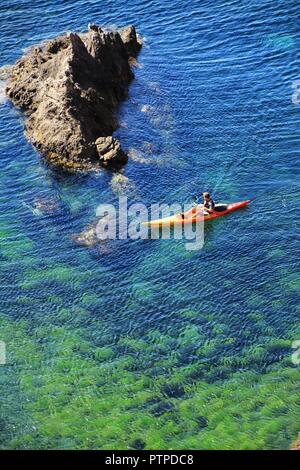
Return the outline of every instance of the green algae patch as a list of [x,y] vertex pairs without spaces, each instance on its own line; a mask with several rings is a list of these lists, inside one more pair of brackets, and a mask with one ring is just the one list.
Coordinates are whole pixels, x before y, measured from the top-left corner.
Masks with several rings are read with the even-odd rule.
[[26,288],[34,287],[45,281],[55,281],[61,283],[77,279],[78,275],[78,271],[73,268],[66,265],[60,265],[56,264],[55,266],[43,268],[44,269],[28,269],[25,273],[26,279],[21,283],[21,287]]
[[187,308],[183,308],[185,309],[180,310],[179,314],[186,318],[190,319],[192,318],[196,318],[198,315],[197,311],[192,309]]
[[[221,323],[210,331],[217,337],[205,338],[201,326],[189,323],[179,329],[179,337],[153,330],[143,337],[121,336],[115,343],[98,346],[93,343],[86,328],[76,327],[74,308],[60,308],[56,317],[68,321],[59,325],[38,323],[33,330],[25,320],[16,322],[0,316],[1,335],[8,345],[10,364],[14,365],[18,386],[10,389],[12,403],[20,396],[21,415],[17,409],[10,419],[20,423],[26,420],[27,426],[17,426],[13,435],[8,429],[1,444],[3,448],[36,449],[131,449],[135,448],[156,449],[282,449],[287,447],[298,431],[300,419],[298,388],[300,373],[287,356],[291,343],[291,338],[280,339],[270,338],[264,343],[246,347],[237,355],[230,348],[235,348],[236,338],[222,337],[226,325]],[[225,343],[232,355],[219,354],[220,345]],[[99,322],[92,324],[98,328],[98,335],[105,332],[105,324]],[[259,369],[271,358],[270,364],[262,375]],[[182,361],[182,354],[189,358],[193,354],[191,362]],[[261,321],[261,316],[255,313],[252,320]],[[79,310],[89,315],[83,308],[78,306]],[[212,354],[212,362],[207,359]],[[6,419],[2,411],[1,419]]]
[[17,261],[21,259],[25,256],[31,253],[34,248],[34,242],[29,238],[25,236],[9,238],[1,242],[1,253],[8,259],[12,261]]
[[107,361],[113,358],[114,356],[114,351],[112,348],[106,347],[102,347],[104,348],[96,348],[94,351],[93,356],[96,361],[103,362]]
[[88,305],[97,305],[101,300],[98,295],[92,292],[86,292],[82,294],[81,298],[81,302]]

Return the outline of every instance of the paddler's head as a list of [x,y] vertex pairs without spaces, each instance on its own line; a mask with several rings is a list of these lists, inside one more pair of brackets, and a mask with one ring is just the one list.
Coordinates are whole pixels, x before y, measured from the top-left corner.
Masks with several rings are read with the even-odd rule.
[[204,192],[203,194],[203,198],[207,200],[210,199],[210,194],[208,192]]

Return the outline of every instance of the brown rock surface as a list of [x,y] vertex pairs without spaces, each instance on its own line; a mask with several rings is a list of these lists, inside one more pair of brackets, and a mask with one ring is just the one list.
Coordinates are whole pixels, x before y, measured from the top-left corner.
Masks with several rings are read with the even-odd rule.
[[289,449],[292,450],[300,450],[300,434],[299,432],[298,437],[293,443],[290,447]]
[[121,148],[120,142],[111,136],[117,127],[116,112],[118,105],[126,97],[128,85],[134,76],[129,65],[131,58],[136,56],[142,44],[132,25],[117,31],[105,32],[96,25],[89,25],[89,32],[80,34],[72,33],[63,35],[33,47],[12,67],[5,92],[13,103],[24,111],[26,116],[26,133],[31,142],[53,163],[69,168],[89,169],[101,164],[107,166],[118,166],[127,162],[127,156]]

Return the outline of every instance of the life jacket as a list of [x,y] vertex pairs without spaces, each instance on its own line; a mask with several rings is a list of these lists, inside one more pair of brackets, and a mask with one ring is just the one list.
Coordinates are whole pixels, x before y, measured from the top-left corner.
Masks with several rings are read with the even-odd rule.
[[215,207],[215,203],[212,198],[208,199],[209,200],[205,199],[204,201],[204,205],[203,203],[204,208],[211,210],[213,210]]

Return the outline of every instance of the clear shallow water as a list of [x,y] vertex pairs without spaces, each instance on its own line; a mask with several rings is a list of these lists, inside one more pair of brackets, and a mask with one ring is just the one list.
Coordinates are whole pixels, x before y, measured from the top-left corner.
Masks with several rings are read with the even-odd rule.
[[[88,22],[120,26],[133,22],[145,40],[128,101],[121,107],[119,137],[132,156],[123,173],[130,181],[129,202],[189,202],[195,193],[210,189],[219,201],[255,199],[249,208],[206,225],[204,249],[189,253],[180,241],[120,241],[93,249],[76,246],[70,237],[92,221],[99,202],[116,202],[119,191],[115,174],[105,171],[87,176],[59,174],[48,168],[23,137],[23,117],[2,96],[0,100],[0,133],[1,339],[6,341],[8,365],[0,368],[2,406],[0,413],[1,448],[163,448],[221,449],[286,448],[300,428],[299,368],[291,363],[291,341],[300,339],[298,246],[299,238],[299,106],[292,103],[292,81],[299,78],[299,31],[296,23],[298,2],[188,2],[131,2],[85,1],[28,2],[4,1],[1,5],[1,65],[14,62],[26,47],[67,30],[84,30]],[[52,213],[36,212],[36,202],[49,200],[58,204]]]

